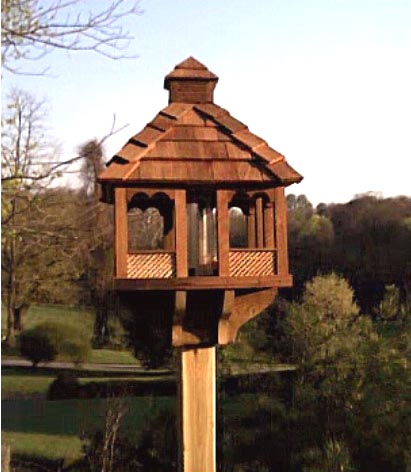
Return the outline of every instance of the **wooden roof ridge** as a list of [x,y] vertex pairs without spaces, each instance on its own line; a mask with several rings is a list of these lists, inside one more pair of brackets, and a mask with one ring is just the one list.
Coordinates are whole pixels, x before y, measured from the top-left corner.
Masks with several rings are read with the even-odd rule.
[[[281,180],[296,182],[302,180],[302,176],[291,167],[286,160],[285,156],[269,146],[267,142],[250,131],[246,125],[230,115],[228,111],[214,103],[208,104],[196,104],[193,108],[204,114],[210,119],[225,129],[234,140],[246,146],[251,153],[257,158],[261,159],[266,165],[265,167],[272,173]],[[283,165],[276,165],[282,163]]]
[[[139,152],[133,156],[134,158],[130,161],[136,163],[123,175],[123,180],[126,180],[136,169],[139,165],[142,158],[155,146],[158,141],[166,136],[176,122],[193,108],[193,105],[181,103],[171,103],[157,114],[153,120],[147,124],[145,128],[130,139],[127,145],[143,146]],[[121,151],[117,155],[123,157]]]
[[[114,157],[120,158],[128,162],[137,162],[161,139],[165,137],[168,131],[169,131],[179,118],[192,109],[192,105],[179,103],[174,103],[167,106],[156,115],[152,121],[148,123],[141,131],[131,137],[125,145]],[[108,166],[111,162],[109,160]]]

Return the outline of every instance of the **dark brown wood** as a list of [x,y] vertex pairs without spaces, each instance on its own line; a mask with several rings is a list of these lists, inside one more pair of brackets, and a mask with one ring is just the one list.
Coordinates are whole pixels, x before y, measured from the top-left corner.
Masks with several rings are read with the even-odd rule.
[[241,294],[231,300],[230,309],[229,314],[221,317],[219,323],[218,342],[222,345],[230,343],[235,341],[239,329],[247,322],[259,314],[269,306],[273,301],[276,294],[276,289],[269,289],[251,293]]
[[195,276],[182,278],[166,279],[138,279],[116,278],[114,282],[115,289],[124,291],[133,290],[193,290],[224,289],[237,289],[279,287],[287,287],[292,286],[292,276],[288,274],[283,275],[276,275],[264,277],[226,277],[204,276]]
[[264,211],[264,244],[265,248],[270,249],[274,249],[275,245],[274,234],[274,206],[272,202],[267,202]]
[[287,205],[285,196],[284,187],[279,187],[275,189],[275,238],[277,253],[277,272],[279,276],[282,276],[289,273],[288,262],[288,255],[287,232]]
[[257,247],[259,248],[263,248],[264,246],[264,221],[263,206],[263,202],[262,197],[258,196],[256,200],[256,231]]
[[176,269],[177,277],[187,277],[188,273],[188,245],[187,211],[186,190],[176,190],[175,195],[175,229],[176,239],[175,243],[176,251]]
[[173,251],[175,250],[176,230],[175,232],[176,224],[176,219],[175,204],[174,207],[171,211],[171,218],[172,222],[171,227],[168,232],[165,233],[164,238],[164,250],[169,251]]
[[217,230],[218,252],[218,258],[219,276],[229,276],[229,219],[228,204],[231,194],[232,193],[224,190],[217,190]]
[[248,219],[247,217],[248,229],[248,247],[251,248],[255,248],[256,246],[256,228],[255,211],[255,207],[251,206],[249,210]]
[[128,245],[127,222],[127,213],[126,188],[116,188],[115,191],[115,257],[116,277],[127,277],[127,255]]
[[[176,66],[165,78],[165,88],[170,91],[169,104],[116,154],[99,177],[104,201],[115,204],[115,274],[114,287],[148,316],[157,311],[169,321],[172,316],[172,346],[181,347],[178,380],[179,472],[216,472],[215,407],[215,345],[233,342],[241,326],[271,304],[278,288],[292,285],[292,278],[288,272],[287,239],[287,210],[283,187],[303,178],[286,163],[286,159],[224,109],[213,103],[213,94],[218,78],[194,58],[189,58]],[[163,250],[128,252],[127,226],[128,222],[127,208],[134,206],[144,210],[154,205],[163,217],[164,229]],[[230,250],[229,205],[240,205],[247,218],[248,250]]]
[[175,190],[168,188],[161,188],[157,187],[129,187],[126,189],[127,201],[130,202],[134,196],[141,193],[147,195],[147,197],[151,198],[159,194],[164,194],[168,196],[172,201],[175,196]]

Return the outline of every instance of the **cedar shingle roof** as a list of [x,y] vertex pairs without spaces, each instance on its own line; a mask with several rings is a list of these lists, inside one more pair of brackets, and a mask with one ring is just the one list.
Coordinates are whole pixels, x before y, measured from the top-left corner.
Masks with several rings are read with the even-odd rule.
[[[247,126],[230,115],[228,111],[212,103],[212,94],[217,78],[200,63],[191,57],[175,67],[165,78],[165,87],[170,90],[170,97],[175,99],[154,118],[142,131],[130,138],[123,148],[115,155],[99,177],[99,182],[150,183],[211,183],[252,184],[273,182],[274,185],[288,185],[302,180],[302,176],[295,171],[286,161],[283,155],[268,146],[264,140],[250,132]],[[180,99],[192,98],[192,103],[183,103]]]

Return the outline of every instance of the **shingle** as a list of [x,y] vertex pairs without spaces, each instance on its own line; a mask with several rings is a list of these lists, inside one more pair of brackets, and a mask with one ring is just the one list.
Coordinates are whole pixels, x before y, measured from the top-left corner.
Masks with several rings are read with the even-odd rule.
[[132,162],[140,158],[142,154],[146,153],[147,147],[131,142],[129,142],[115,155],[126,160],[127,161]]
[[142,131],[133,136],[130,140],[147,146],[151,144],[162,137],[164,132],[150,126],[146,126]]
[[263,146],[258,147],[255,151],[256,154],[263,159],[269,163],[273,163],[279,161],[281,161],[285,159],[283,155],[271,148],[267,145],[263,145]]
[[213,118],[217,118],[218,116],[226,114],[227,115],[229,114],[228,111],[221,107],[213,103],[206,103],[204,104],[197,104],[193,107],[197,110]]
[[229,142],[225,143],[225,144],[229,158],[236,159],[246,159],[251,160],[252,156],[252,154],[248,151],[240,148],[240,147],[233,143]]
[[159,113],[149,124],[150,126],[158,129],[161,131],[166,131],[172,127],[175,123],[175,119],[169,117],[169,116]]
[[252,133],[246,128],[245,128],[233,134],[233,137],[237,140],[251,148],[255,148],[264,144],[266,144],[264,140]]
[[284,184],[288,184],[297,182],[301,181],[303,177],[297,172],[284,160],[269,165],[267,166]]
[[217,123],[232,133],[237,133],[237,132],[246,128],[246,125],[228,114],[222,114],[215,118],[214,119]]
[[205,125],[205,121],[204,120],[198,113],[193,110],[190,110],[180,116],[177,121],[176,126],[181,125],[203,126]]
[[160,114],[163,114],[172,118],[177,119],[184,113],[193,108],[193,105],[188,104],[184,103],[171,103],[171,104],[162,110],[161,110]]
[[110,165],[99,174],[99,180],[121,180],[125,174],[133,167],[133,163],[121,164],[113,161]]

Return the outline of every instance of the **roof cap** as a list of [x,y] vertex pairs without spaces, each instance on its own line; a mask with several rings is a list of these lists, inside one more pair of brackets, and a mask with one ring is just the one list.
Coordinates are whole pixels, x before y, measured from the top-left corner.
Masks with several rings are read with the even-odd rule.
[[175,66],[174,70],[165,76],[164,88],[170,91],[169,99],[169,103],[177,102],[190,103],[213,103],[213,94],[218,78],[215,74],[208,70],[207,67],[191,56]]

